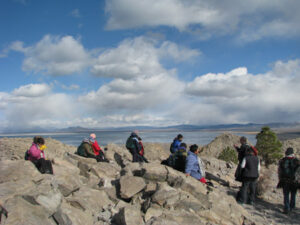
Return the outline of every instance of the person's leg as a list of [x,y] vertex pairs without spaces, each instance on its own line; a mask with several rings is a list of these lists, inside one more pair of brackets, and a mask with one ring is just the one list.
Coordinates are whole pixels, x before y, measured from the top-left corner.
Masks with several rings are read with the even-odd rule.
[[256,180],[254,180],[250,182],[249,185],[250,191],[249,198],[249,202],[247,203],[252,204],[253,204],[255,200],[256,183]]
[[291,210],[295,208],[296,204],[296,200],[297,188],[294,188],[294,186],[291,190],[291,195],[290,204],[290,208]]
[[242,182],[241,193],[241,197],[240,201],[241,203],[245,203],[247,200],[248,192],[247,194],[248,190],[248,189],[250,182],[246,180]]
[[290,205],[289,198],[290,190],[289,185],[285,185],[287,184],[283,185],[283,189],[284,201],[284,212],[286,213],[290,211]]

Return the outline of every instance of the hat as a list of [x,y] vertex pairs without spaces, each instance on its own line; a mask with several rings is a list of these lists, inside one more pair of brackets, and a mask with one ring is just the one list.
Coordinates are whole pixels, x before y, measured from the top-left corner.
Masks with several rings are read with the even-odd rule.
[[289,147],[289,149],[288,147],[285,153],[286,157],[288,155],[294,154],[294,152],[293,148]]
[[96,134],[95,133],[91,133],[90,136],[90,138],[96,139]]
[[90,137],[89,140],[92,144],[93,143],[95,142],[95,139]]

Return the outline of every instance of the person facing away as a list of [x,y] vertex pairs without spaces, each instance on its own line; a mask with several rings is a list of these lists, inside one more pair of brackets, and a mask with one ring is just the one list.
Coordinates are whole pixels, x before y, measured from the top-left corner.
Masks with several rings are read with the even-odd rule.
[[178,134],[177,136],[173,141],[170,147],[170,151],[172,155],[173,154],[178,150],[183,139],[183,135],[182,134]]
[[190,150],[186,159],[186,161],[185,172],[186,176],[191,176],[200,181],[201,182],[206,184],[205,175],[203,171],[200,166],[197,154],[198,154],[200,150],[196,144],[190,146]]
[[77,150],[77,154],[84,157],[91,158],[96,158],[96,156],[92,147],[93,141],[95,141],[91,138],[84,138],[82,142],[78,147]]
[[284,203],[284,213],[287,214],[294,209],[295,209],[296,203],[296,198],[297,190],[299,186],[295,181],[295,172],[300,165],[300,160],[295,157],[293,148],[288,148],[285,153],[285,157],[280,160],[278,166],[278,174],[279,182],[277,187],[283,189]]
[[[260,165],[259,159],[255,154],[253,150],[249,148],[245,151],[244,156],[241,163],[242,175],[241,174],[242,182],[242,186],[240,191],[240,195],[238,201],[241,204],[245,203],[253,205],[254,204],[255,196],[256,185],[258,177],[259,177]],[[249,191],[249,196],[248,194]]]
[[174,161],[173,168],[184,173],[185,171],[186,160],[187,154],[187,147],[186,143],[181,143],[179,148],[172,156],[172,157]]
[[130,152],[132,155],[132,162],[142,162],[144,161],[141,155],[140,154],[140,150],[141,152],[142,148],[139,142],[139,137],[137,133],[139,132],[135,131],[131,133],[131,134],[128,138],[126,142],[126,147]]

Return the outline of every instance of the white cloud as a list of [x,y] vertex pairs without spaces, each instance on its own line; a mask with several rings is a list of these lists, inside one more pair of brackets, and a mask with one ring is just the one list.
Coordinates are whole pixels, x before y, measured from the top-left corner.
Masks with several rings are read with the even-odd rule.
[[[224,74],[208,74],[196,77],[193,82],[188,83],[186,87],[186,93],[191,96],[194,102],[201,108],[213,108],[213,113],[219,113],[218,119],[222,118],[224,122],[262,122],[285,121],[299,121],[300,105],[296,103],[300,92],[300,59],[285,62],[279,61],[275,63],[272,70],[264,74],[258,74],[254,75],[247,72],[246,68],[239,68],[228,73]],[[199,114],[199,121],[201,120],[202,114]]]
[[80,18],[81,16],[79,9],[76,9],[72,10],[73,11],[69,14],[72,16],[76,18]]
[[90,65],[90,54],[84,48],[80,42],[71,36],[57,37],[58,36],[45,35],[43,39],[34,45],[24,48],[23,45],[15,46],[14,50],[18,50],[24,52],[25,56],[22,67],[24,71],[28,71],[37,73],[40,72],[51,75],[67,75],[81,72]]
[[43,96],[47,94],[51,91],[51,87],[49,85],[45,84],[30,84],[19,87],[12,92],[12,94],[15,96],[31,97],[39,97]]
[[236,35],[240,41],[253,41],[268,37],[279,37],[284,38],[300,36],[300,27],[299,23],[300,17],[298,11],[300,4],[299,0],[288,0],[284,1],[278,0],[231,0],[221,1],[213,0],[209,1],[201,0],[155,0],[151,1],[143,0],[111,0],[106,2],[106,11],[109,16],[107,24],[107,29],[121,29],[138,28],[146,26],[154,27],[159,26],[169,26],[174,27],[182,31],[191,31],[196,32],[199,38],[208,38],[214,35]]
[[201,54],[198,50],[190,49],[178,45],[172,42],[166,41],[162,43],[145,37],[138,37],[134,39],[128,39],[124,41],[116,48],[107,50],[100,55],[90,71],[97,76],[111,77],[123,79],[131,79],[140,76],[151,76],[165,72],[160,62],[161,59],[172,58],[178,61],[186,61]]

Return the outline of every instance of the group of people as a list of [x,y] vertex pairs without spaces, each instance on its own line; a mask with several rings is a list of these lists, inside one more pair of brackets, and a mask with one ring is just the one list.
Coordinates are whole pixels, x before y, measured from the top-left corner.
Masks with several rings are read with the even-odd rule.
[[[245,137],[241,137],[240,140],[241,145],[239,148],[236,144],[235,147],[238,153],[238,164],[235,176],[237,181],[241,181],[242,185],[240,191],[238,192],[237,199],[238,203],[243,204],[245,203],[253,205],[254,201],[257,181],[259,177],[260,167],[260,162],[258,156],[258,152],[256,148],[247,144],[247,140]],[[278,166],[278,178],[279,182],[277,188],[283,188],[284,208],[283,213],[288,214],[295,208],[296,204],[296,197],[297,191],[300,187],[299,173],[300,167],[300,160],[295,157],[294,150],[290,146],[285,152],[285,156],[279,161]]]
[[[249,204],[253,205],[255,200],[257,180],[258,180],[260,171],[260,161],[258,157],[258,152],[256,148],[247,144],[247,137],[240,137],[240,145],[234,145],[238,155],[238,164],[235,175],[236,180],[243,183],[237,196],[237,202],[241,204]],[[162,161],[162,164],[169,166],[190,176],[206,184],[208,183],[205,178],[205,167],[199,155],[200,149],[196,144],[191,145],[187,152],[187,144],[183,142],[183,135],[178,134],[170,146],[170,155],[167,159]],[[284,203],[284,213],[288,213],[294,209],[296,204],[296,197],[297,191],[300,187],[299,182],[299,177],[300,164],[300,160],[296,158],[292,148],[288,148],[285,153],[285,157],[279,161],[278,170],[278,174],[279,182],[277,187],[283,189]],[[46,160],[44,151],[46,147],[44,138],[40,136],[34,136],[31,148],[25,152],[25,159],[31,161],[41,173],[46,173],[53,174],[52,161]],[[108,162],[103,151],[96,140],[96,134],[92,133],[88,138],[84,138],[82,142],[77,149],[76,154],[89,158],[95,158],[99,162]],[[126,141],[126,147],[132,155],[132,162],[148,162],[144,155],[144,148],[142,140],[139,136],[137,131],[133,131]]]
[[200,151],[200,148],[195,144],[191,145],[189,149],[189,151],[187,151],[187,144],[183,142],[183,136],[182,134],[178,134],[174,139],[170,147],[170,153],[171,153],[168,159],[162,161],[162,164],[172,167],[177,170],[182,172],[186,174],[186,176],[190,176],[200,181],[201,182],[206,184],[207,182],[205,178],[205,168],[203,163],[201,159],[198,155]]
[[77,149],[76,155],[77,154],[83,157],[89,158],[93,158],[97,160],[97,162],[108,162],[108,161],[105,157],[105,155],[103,151],[99,145],[96,139],[96,135],[97,134],[93,133],[87,138],[84,138],[82,142]]

